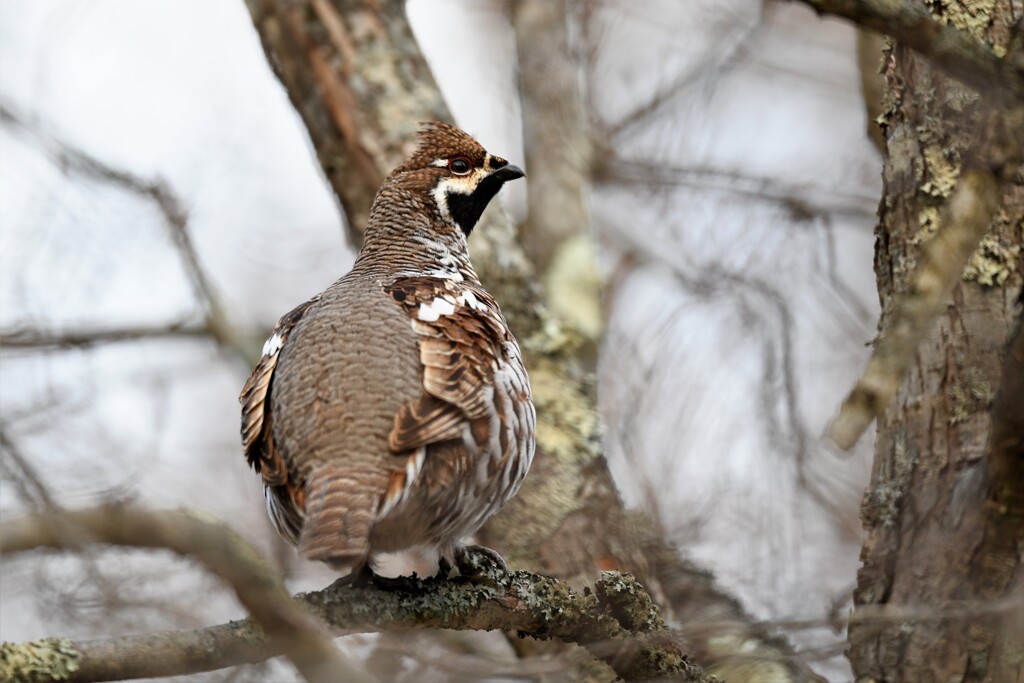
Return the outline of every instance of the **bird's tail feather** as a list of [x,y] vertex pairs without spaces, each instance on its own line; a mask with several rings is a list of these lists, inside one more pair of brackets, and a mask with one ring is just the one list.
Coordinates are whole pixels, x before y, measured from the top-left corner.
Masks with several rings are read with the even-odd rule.
[[378,511],[381,491],[387,486],[387,474],[379,472],[360,472],[330,463],[322,463],[312,471],[306,482],[305,520],[299,540],[298,551],[305,559],[325,561],[338,569],[356,567],[365,564],[369,548],[370,533]]

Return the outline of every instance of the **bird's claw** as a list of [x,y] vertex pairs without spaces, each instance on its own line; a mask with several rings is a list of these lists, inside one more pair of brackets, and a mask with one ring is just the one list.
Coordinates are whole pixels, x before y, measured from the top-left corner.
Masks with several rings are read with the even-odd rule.
[[466,545],[456,549],[454,559],[460,576],[470,579],[478,579],[488,577],[493,578],[494,575],[508,573],[507,565],[499,553],[488,547],[477,545]]

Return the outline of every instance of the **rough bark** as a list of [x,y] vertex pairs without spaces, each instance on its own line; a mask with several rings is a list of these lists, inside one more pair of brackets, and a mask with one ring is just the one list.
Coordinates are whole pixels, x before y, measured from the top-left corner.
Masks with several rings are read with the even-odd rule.
[[[511,565],[578,582],[592,582],[602,569],[619,569],[635,574],[679,622],[699,621],[706,612],[719,615],[733,636],[723,640],[715,630],[693,633],[689,641],[697,650],[711,654],[702,664],[722,663],[738,656],[755,681],[758,662],[771,671],[771,681],[804,681],[817,679],[783,642],[768,637],[766,628],[753,624],[734,599],[720,592],[705,574],[680,561],[674,552],[651,553],[664,548],[653,539],[648,521],[625,513],[602,455],[592,380],[579,361],[580,337],[549,315],[532,269],[512,227],[493,210],[484,215],[486,223],[476,229],[470,245],[475,266],[487,288],[495,294],[524,349],[538,414],[538,456],[520,493],[480,534],[482,542],[500,550]],[[451,119],[408,27],[402,1],[312,0],[293,2],[248,0],[247,4],[270,61],[306,125],[322,165],[355,231],[364,221],[380,176],[358,175],[360,150],[370,151],[379,170],[392,168],[401,159],[401,145],[420,120]],[[358,121],[354,135],[347,132],[351,121]],[[358,103],[343,94],[356,92]]]
[[[899,42],[887,57],[885,190],[877,233],[876,270],[883,309],[883,338],[932,243],[964,227],[945,206],[969,187],[991,182],[998,198],[998,210],[943,306],[938,319],[919,346],[895,396],[879,420],[872,480],[864,499],[862,518],[867,532],[850,630],[850,656],[858,681],[1015,681],[1024,678],[1024,572],[1019,549],[1024,546],[1024,451],[1021,447],[1021,343],[1020,338],[1021,246],[1024,235],[1024,110],[976,95],[945,76]],[[945,22],[1011,53],[1021,39],[1009,1],[994,0],[982,3],[934,2],[931,9]],[[871,615],[886,614],[903,618],[874,619]]]

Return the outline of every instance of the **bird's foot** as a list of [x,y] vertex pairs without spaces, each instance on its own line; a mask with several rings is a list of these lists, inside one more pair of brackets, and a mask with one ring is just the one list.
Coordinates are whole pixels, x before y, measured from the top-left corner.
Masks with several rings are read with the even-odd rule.
[[349,574],[335,581],[332,587],[339,587],[366,588],[372,586],[385,591],[415,591],[421,587],[422,582],[414,572],[411,576],[386,577],[375,573],[369,564],[365,564],[357,568],[354,568]]
[[371,581],[378,588],[385,591],[394,591],[413,592],[422,590],[423,582],[414,571],[410,576],[401,576],[389,577],[373,574]]
[[365,588],[376,576],[368,564],[364,564],[353,568],[348,575],[342,577],[335,581],[332,586],[340,587],[349,586],[355,588]]
[[[502,557],[495,550],[479,545],[465,545],[455,548],[454,558],[458,575],[469,580],[478,580],[486,578],[494,579],[497,574],[507,573],[507,566]],[[443,564],[448,564],[443,559]],[[439,575],[443,575],[440,571]]]

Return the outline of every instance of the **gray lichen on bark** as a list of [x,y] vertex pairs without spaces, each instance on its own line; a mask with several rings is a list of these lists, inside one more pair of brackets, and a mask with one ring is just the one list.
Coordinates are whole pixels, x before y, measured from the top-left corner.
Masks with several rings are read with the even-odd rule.
[[68,680],[79,668],[80,654],[71,641],[57,638],[46,638],[40,640],[18,643],[0,643],[0,680],[16,683],[31,683]]

